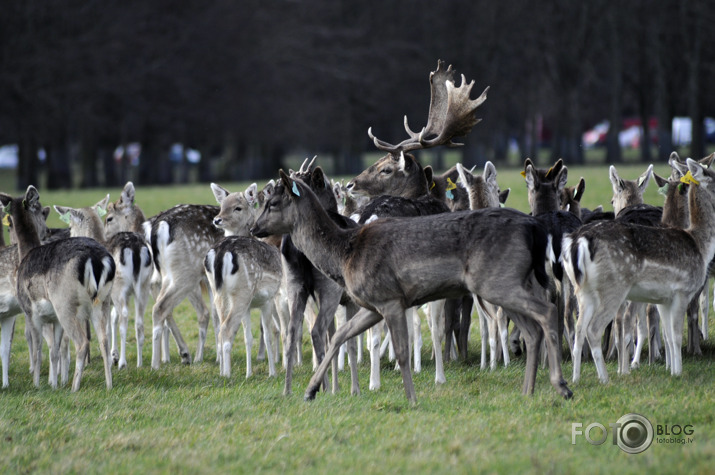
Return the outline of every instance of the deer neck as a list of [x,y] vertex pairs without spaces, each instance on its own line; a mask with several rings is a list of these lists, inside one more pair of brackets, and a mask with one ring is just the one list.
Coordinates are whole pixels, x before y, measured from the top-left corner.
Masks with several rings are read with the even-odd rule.
[[21,201],[18,200],[13,203],[13,211],[12,215],[13,221],[13,233],[15,233],[15,241],[17,244],[19,259],[19,263],[33,249],[40,246],[41,244],[35,225],[31,221],[30,212],[15,211],[15,209],[22,207]]
[[663,215],[661,221],[663,225],[685,229],[689,226],[690,220],[688,205],[689,198],[688,197],[689,193],[685,196],[677,189],[678,185],[672,183],[669,187],[663,207]]
[[704,189],[700,186],[691,186],[688,195],[688,199],[690,219],[690,226],[687,230],[693,237],[701,251],[706,263],[711,261],[715,255],[715,201],[709,192]]
[[352,232],[338,227],[313,195],[307,194],[303,199],[297,200],[300,204],[297,211],[298,218],[291,233],[292,240],[298,249],[321,271],[341,285],[344,285],[343,270],[343,265],[346,259]]

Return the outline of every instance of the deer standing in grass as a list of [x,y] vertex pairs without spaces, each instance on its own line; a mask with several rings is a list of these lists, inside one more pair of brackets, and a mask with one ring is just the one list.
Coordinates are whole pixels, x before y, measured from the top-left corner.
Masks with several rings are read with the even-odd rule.
[[274,354],[270,339],[275,298],[282,279],[282,271],[280,254],[277,248],[250,236],[249,228],[253,225],[259,203],[255,183],[245,191],[232,193],[212,182],[211,187],[221,210],[213,220],[214,225],[224,231],[226,237],[208,250],[204,262],[204,267],[213,295],[213,300],[220,322],[217,351],[219,355],[220,376],[231,377],[231,352],[238,326],[243,325],[246,350],[246,379],[252,375],[251,353],[252,340],[250,313],[251,308],[260,308],[261,321],[269,366],[269,376],[276,376]]
[[704,168],[694,160],[687,159],[688,174],[683,178],[690,183],[688,198],[691,225],[686,229],[650,227],[613,220],[585,226],[564,239],[563,257],[566,270],[575,287],[579,305],[580,315],[576,327],[576,341],[574,347],[574,383],[580,379],[580,351],[584,338],[588,338],[600,381],[606,383],[608,379],[600,343],[606,324],[612,320],[621,305],[626,299],[657,304],[659,311],[665,342],[671,354],[670,371],[673,376],[682,373],[681,349],[683,323],[686,307],[705,281],[707,266],[715,254],[715,172]]
[[[434,181],[432,167],[423,168],[410,152],[439,146],[456,147],[462,145],[452,141],[455,137],[467,134],[481,120],[474,117],[475,110],[486,100],[488,88],[475,100],[470,100],[469,95],[474,82],[466,86],[466,80],[463,74],[460,88],[454,87],[454,71],[451,66],[444,68],[444,63],[440,60],[435,71],[430,73],[431,97],[426,127],[419,132],[411,131],[405,116],[404,127],[409,137],[398,144],[391,144],[375,137],[369,128],[368,133],[376,148],[388,153],[348,183],[347,188],[350,192],[370,197],[372,201],[365,206],[359,216],[359,222],[363,224],[382,217],[422,216],[450,212],[444,192],[454,198],[452,187],[447,191],[447,179]],[[430,302],[431,331],[435,362],[435,383],[446,382],[443,366],[442,342],[445,338],[445,313],[449,313],[451,322],[460,310],[460,304],[471,314],[472,297],[445,302]],[[419,317],[415,309],[409,309],[409,313],[415,341],[414,354],[416,372],[421,370],[421,337]],[[371,386],[379,386],[379,361],[377,355],[379,336],[373,335],[371,339]],[[440,182],[438,197],[434,194],[437,182]]]
[[[504,365],[508,366],[510,362],[507,339],[508,335],[508,324],[506,316],[502,310],[476,295],[474,297],[479,315],[482,338],[481,368],[486,369],[487,344],[489,345],[490,361],[490,370],[495,370],[497,365],[498,337],[500,342]],[[487,161],[482,174],[475,176],[470,171],[466,170],[458,163],[456,167],[461,188],[466,191],[470,210],[495,208],[499,208],[500,204],[499,196],[500,192],[496,179],[497,174],[496,169],[491,162]]]
[[57,386],[57,371],[59,364],[59,343],[65,331],[76,346],[76,359],[72,391],[79,389],[89,343],[83,327],[86,320],[90,318],[94,326],[104,364],[106,387],[111,390],[112,384],[111,365],[106,331],[111,304],[110,297],[115,271],[114,261],[106,249],[94,240],[87,238],[73,238],[60,240],[42,245],[32,220],[30,209],[39,204],[39,192],[31,185],[23,197],[16,198],[0,193],[0,201],[11,216],[20,259],[17,277],[17,297],[31,331],[34,364],[33,382],[38,387],[40,381],[41,341],[42,325],[46,323],[54,324],[55,332],[54,344],[51,350],[51,386]]
[[[281,172],[281,182],[251,231],[256,237],[278,233],[290,233],[295,243],[318,268],[345,287],[352,299],[365,309],[336,331],[325,358],[314,374],[306,391],[306,399],[314,398],[330,362],[344,342],[385,318],[391,334],[407,397],[411,403],[417,402],[410,367],[405,309],[441,298],[456,298],[471,292],[509,310],[524,330],[529,349],[524,387],[525,394],[533,393],[537,367],[536,354],[542,338],[546,337],[549,357],[550,379],[559,394],[565,397],[573,395],[563,379],[556,344],[556,309],[546,298],[544,286],[547,282],[545,269],[547,238],[546,230],[533,218],[514,210],[502,209],[459,212],[412,218],[385,218],[356,229],[341,229],[331,221],[309,187]],[[509,265],[496,268],[491,263],[494,255],[509,256]]]
[[[10,358],[10,351],[14,333],[15,324],[17,315],[23,313],[16,296],[17,292],[16,279],[17,271],[20,261],[17,244],[12,244],[0,248],[0,360],[2,364],[2,388],[9,387],[9,378],[8,374]],[[32,222],[40,239],[44,239],[47,235],[46,219],[50,211],[49,207],[43,207],[37,202],[28,207]],[[0,208],[3,222],[3,226],[10,226],[11,216],[4,214],[4,206]],[[26,336],[31,351],[31,333],[27,328]],[[33,354],[30,350],[30,360],[32,364]],[[33,367],[31,363],[30,374],[34,373]]]
[[209,320],[213,317],[214,329],[219,327],[216,315],[206,305],[202,296],[202,287],[208,285],[204,271],[203,260],[210,247],[223,238],[223,232],[213,225],[213,219],[219,211],[218,206],[181,204],[173,207],[158,214],[144,224],[145,236],[151,247],[155,266],[160,275],[161,285],[152,310],[152,369],[159,369],[161,361],[161,348],[164,331],[164,324],[168,325],[179,349],[182,364],[191,364],[191,354],[173,318],[173,310],[184,298],[188,298],[197,313],[199,328],[199,337],[194,362],[202,362]]

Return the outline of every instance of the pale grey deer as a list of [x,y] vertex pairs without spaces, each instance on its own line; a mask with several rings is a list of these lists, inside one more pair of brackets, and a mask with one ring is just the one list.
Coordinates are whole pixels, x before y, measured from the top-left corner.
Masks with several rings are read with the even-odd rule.
[[563,257],[567,273],[575,286],[580,312],[576,328],[576,341],[574,347],[574,382],[580,379],[580,351],[584,338],[588,338],[600,381],[606,383],[608,379],[600,343],[606,324],[613,319],[620,306],[626,299],[654,303],[658,306],[665,342],[671,356],[669,367],[672,375],[679,375],[682,371],[681,352],[683,321],[687,305],[704,283],[708,264],[715,254],[715,172],[704,168],[694,160],[687,159],[688,173],[684,179],[690,183],[688,194],[690,225],[687,229],[651,227],[617,221],[605,221],[586,226],[564,239]]

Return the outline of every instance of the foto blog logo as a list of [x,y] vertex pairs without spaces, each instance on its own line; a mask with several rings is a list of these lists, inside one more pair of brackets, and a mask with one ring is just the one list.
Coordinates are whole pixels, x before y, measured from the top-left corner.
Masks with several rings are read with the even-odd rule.
[[[633,454],[641,453],[648,449],[653,442],[654,434],[653,426],[647,418],[639,414],[631,413],[623,416],[614,423],[608,423],[612,433],[612,444],[617,446],[626,453]],[[572,423],[572,445],[576,445],[576,440],[578,436],[583,436],[591,445],[602,445],[608,438],[608,433],[606,427],[602,424],[598,422],[594,422],[583,428],[583,423]]]

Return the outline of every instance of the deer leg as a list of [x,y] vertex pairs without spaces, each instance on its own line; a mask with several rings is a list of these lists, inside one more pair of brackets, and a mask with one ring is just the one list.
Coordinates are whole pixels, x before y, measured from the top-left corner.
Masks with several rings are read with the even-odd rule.
[[[430,302],[430,317],[432,321],[432,325],[431,329],[434,355],[435,355],[435,384],[444,384],[446,381],[442,356],[442,338],[444,337],[445,307],[445,300]],[[388,322],[388,328],[392,330]],[[407,398],[410,399],[410,393]],[[394,343],[394,334],[393,341]],[[403,376],[404,379],[404,371]],[[411,373],[410,378],[411,381]]]
[[275,360],[275,354],[273,350],[271,339],[272,335],[271,327],[273,324],[272,320],[273,306],[273,301],[269,299],[261,308],[261,321],[263,329],[263,335],[269,367],[269,377],[276,377]]
[[284,390],[284,395],[290,395],[292,391],[292,377],[293,367],[299,340],[303,333],[299,333],[304,316],[308,295],[307,290],[300,285],[290,285],[289,281],[288,298],[290,309],[290,319],[287,337],[287,353],[286,372]]
[[680,375],[682,372],[682,353],[683,317],[686,305],[683,304],[677,296],[670,305],[658,305],[658,309],[661,316],[664,336],[666,337],[666,348],[669,349],[670,357],[670,365],[671,375]]
[[[400,366],[406,396],[409,402],[413,405],[417,402],[410,365],[409,348],[407,322],[405,316],[405,310],[399,302],[390,302],[389,304],[381,306],[380,311],[384,317],[391,335],[396,358]],[[435,348],[435,359],[441,356],[441,348]]]
[[275,304],[275,309],[278,318],[280,331],[280,336],[282,348],[282,362],[284,370],[287,366],[288,352],[287,339],[287,334],[290,323],[290,311],[287,300],[281,288],[274,298]]
[[643,347],[648,337],[646,313],[647,305],[641,304],[635,317],[636,319],[636,337],[637,339],[632,360],[630,365],[632,369],[639,367],[640,363],[640,359]]
[[143,349],[145,340],[144,329],[144,315],[148,301],[148,295],[142,288],[135,288],[134,302],[135,308],[135,333],[137,348],[137,368],[142,367],[143,361]]
[[[358,375],[358,367],[357,348],[359,344],[356,337],[348,339],[348,359],[351,375],[351,395],[359,395],[360,393]],[[353,318],[360,308],[353,303],[348,303],[345,307],[345,323]]]
[[[101,304],[93,304],[91,310],[91,320],[96,332],[98,344],[103,361],[105,376],[105,384],[107,390],[112,389],[113,384],[111,371],[112,367],[112,362],[110,357],[108,335],[106,329],[111,316],[111,299],[107,296]],[[126,325],[123,340],[126,343]],[[125,366],[126,364],[126,355],[125,357]]]
[[477,298],[477,306],[476,304],[479,320],[479,327],[481,342],[481,354],[480,369],[484,370],[487,366],[488,330],[487,331],[488,326],[486,310],[479,303]]
[[371,392],[380,388],[380,335],[384,322],[378,320],[377,324],[369,328],[368,333],[368,342],[371,366],[370,365],[370,370],[369,389]]
[[689,354],[698,355],[703,355],[700,346],[700,338],[701,340],[700,330],[698,326],[698,318],[699,296],[703,289],[702,287],[699,292],[692,298],[687,307],[688,329],[688,335],[687,350]]
[[161,356],[160,351],[161,340],[164,332],[164,324],[166,323],[171,332],[178,347],[181,358],[183,364],[191,364],[191,358],[188,346],[185,342],[172,315],[173,310],[186,296],[186,289],[180,289],[172,284],[167,290],[163,288],[152,310],[153,329],[152,340],[152,369],[158,369],[160,364],[159,360]]
[[444,348],[442,357],[444,362],[450,360],[453,348],[453,335],[458,334],[459,328],[459,323],[461,315],[461,299],[446,299],[444,306]]
[[58,323],[54,323],[51,328],[53,330],[49,332],[51,336],[51,342],[47,341],[50,348],[49,369],[49,383],[51,387],[56,389],[58,385],[58,375],[60,363],[60,345],[64,332],[63,327]]
[[[342,294],[342,289],[338,289],[334,284],[324,285],[328,282],[323,282],[323,285],[318,286],[316,298],[319,305],[318,313],[311,331],[311,339],[318,365],[322,362],[325,355],[325,340],[329,324],[334,323],[335,316]],[[324,383],[324,389],[328,387],[327,377]]]
[[209,322],[211,317],[209,309],[206,306],[202,296],[200,287],[195,287],[188,295],[188,299],[196,311],[198,319],[199,335],[196,354],[194,360],[197,363],[203,361],[203,356],[208,329]]
[[312,377],[308,385],[304,396],[305,400],[310,400],[314,399],[330,363],[339,350],[340,345],[350,338],[354,337],[381,321],[382,315],[366,309],[362,309],[356,313],[354,317],[343,326],[338,328],[329,346],[324,359],[318,367]]
[[504,366],[507,367],[510,362],[510,358],[508,348],[508,327],[507,329],[508,322],[505,314],[503,308],[499,307],[497,311],[497,327],[499,332],[500,338],[500,344],[503,355]]
[[16,315],[4,318],[2,321],[0,329],[1,334],[0,337],[0,357],[2,361],[2,387],[5,388],[9,386],[9,377],[8,377],[10,357],[10,351],[15,327]]
[[582,294],[578,296],[579,316],[575,325],[575,334],[574,347],[572,355],[573,363],[573,382],[576,383],[580,380],[582,352],[587,329],[595,312],[595,303],[590,295]]
[[466,296],[462,298],[461,313],[461,318],[459,323],[459,327],[457,341],[457,347],[459,352],[459,356],[462,361],[467,360],[468,352],[469,332],[471,324],[471,316],[474,300],[472,296]]

